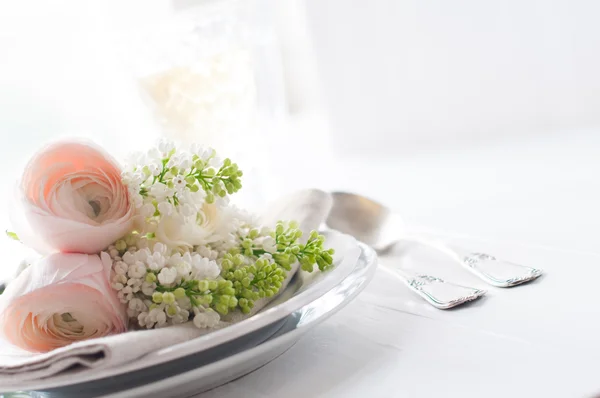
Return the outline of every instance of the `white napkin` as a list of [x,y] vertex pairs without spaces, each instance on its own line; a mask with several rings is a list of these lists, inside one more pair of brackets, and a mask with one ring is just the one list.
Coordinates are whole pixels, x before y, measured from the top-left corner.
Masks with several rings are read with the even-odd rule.
[[[87,368],[103,368],[117,366],[138,359],[151,352],[195,338],[210,332],[196,328],[192,323],[158,329],[137,331],[79,342],[44,354],[30,353],[0,340],[0,389],[5,385],[12,385],[24,381],[48,377],[77,365]],[[286,196],[268,205],[260,220],[266,225],[272,225],[279,220],[297,220],[304,234],[308,234],[312,229],[317,229],[325,219],[331,208],[332,202],[330,195],[320,190],[308,190]],[[251,314],[245,315],[239,312],[228,317],[226,322],[221,322],[220,328],[243,320],[263,308],[273,298],[258,300]],[[298,268],[296,267],[290,272],[281,289],[283,291]]]

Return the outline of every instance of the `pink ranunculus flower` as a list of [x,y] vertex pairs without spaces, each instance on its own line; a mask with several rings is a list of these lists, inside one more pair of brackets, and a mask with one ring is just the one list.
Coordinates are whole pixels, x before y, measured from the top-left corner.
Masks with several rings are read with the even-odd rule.
[[104,252],[99,255],[56,253],[48,255],[35,264],[27,268],[11,283],[0,297],[0,336],[16,346],[31,352],[45,352],[79,341],[127,331],[127,319],[126,308],[118,299],[116,293],[109,284],[109,278],[112,262],[109,255]]
[[134,206],[130,199],[128,190],[121,180],[121,169],[115,160],[94,144],[77,141],[64,141],[51,144],[36,154],[27,165],[17,190],[16,205],[11,214],[12,223],[16,233],[25,244],[42,254],[56,252],[97,253],[128,233],[133,227]]

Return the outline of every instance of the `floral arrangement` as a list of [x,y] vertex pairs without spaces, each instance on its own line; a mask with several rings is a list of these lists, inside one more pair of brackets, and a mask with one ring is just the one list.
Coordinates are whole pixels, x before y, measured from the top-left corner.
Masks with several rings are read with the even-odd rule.
[[195,146],[185,150],[167,141],[144,153],[134,154],[124,169],[105,151],[93,144],[79,141],[64,141],[48,145],[30,160],[17,187],[17,201],[11,212],[14,231],[8,234],[44,256],[20,273],[0,297],[0,335],[11,343],[29,351],[44,352],[81,340],[125,332],[130,328],[155,328],[191,322],[198,328],[213,328],[234,313],[251,314],[258,300],[272,297],[278,293],[295,267],[311,272],[315,266],[322,271],[332,266],[333,249],[324,249],[324,237],[313,231],[304,241],[297,222],[282,221],[273,226],[261,226],[254,216],[229,204],[229,197],[242,188],[242,171],[229,159],[220,160],[214,150]]

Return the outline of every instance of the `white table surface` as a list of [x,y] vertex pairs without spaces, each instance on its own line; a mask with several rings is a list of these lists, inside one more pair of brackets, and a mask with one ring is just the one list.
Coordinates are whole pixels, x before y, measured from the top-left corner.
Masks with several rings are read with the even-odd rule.
[[[392,264],[435,274],[456,282],[488,288],[488,295],[478,302],[452,311],[436,310],[408,291],[398,282],[381,272],[358,298],[339,313],[307,334],[289,351],[266,366],[239,380],[198,396],[202,398],[241,397],[433,397],[453,396],[470,397],[591,397],[600,392],[597,362],[600,357],[600,310],[598,296],[600,285],[600,215],[599,160],[600,131],[561,135],[418,155],[402,154],[394,159],[369,155],[362,159],[337,159],[325,168],[316,184],[322,188],[362,191],[401,210],[409,223],[456,231],[486,239],[463,241],[474,248],[487,250],[508,260],[543,268],[547,275],[534,283],[509,289],[492,288],[435,254],[416,248],[401,259],[391,257]],[[315,179],[304,179],[305,186],[315,185]],[[297,175],[316,175],[306,169]]]
[[[548,273],[538,282],[509,289],[491,288],[484,300],[453,311],[435,310],[381,271],[361,295],[340,312],[304,336],[292,349],[261,369],[231,383],[197,396],[201,398],[332,397],[533,397],[591,397],[600,392],[597,362],[600,357],[600,303],[597,298],[600,285],[600,180],[600,130],[532,137],[525,139],[417,153],[331,157],[327,147],[310,151],[297,142],[295,153],[316,160],[299,168],[290,167],[269,192],[271,196],[303,187],[359,191],[386,203],[404,215],[407,223],[470,235],[484,240],[468,240],[464,243],[513,261],[543,268]],[[477,279],[431,252],[415,249],[407,257],[387,259],[394,265],[431,273],[459,283],[489,288]],[[14,264],[19,253],[5,250],[5,262]],[[5,179],[16,173],[6,168],[0,172]],[[292,151],[280,153],[291,160]],[[0,220],[6,226],[5,214]]]

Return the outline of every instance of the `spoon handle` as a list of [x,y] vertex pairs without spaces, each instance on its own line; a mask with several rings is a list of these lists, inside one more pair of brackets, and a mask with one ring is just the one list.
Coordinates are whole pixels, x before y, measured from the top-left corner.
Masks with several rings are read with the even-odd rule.
[[456,245],[447,243],[437,239],[429,238],[425,238],[418,236],[407,235],[399,240],[417,243],[430,247],[443,253],[487,283],[497,287],[512,287],[535,279],[542,275],[543,271],[540,269],[521,265],[499,259],[492,255],[467,249]]
[[421,274],[411,275],[397,268],[391,268],[386,266],[380,265],[382,270],[402,280],[407,286],[410,289],[426,300],[430,304],[436,308],[441,309],[449,309],[479,298],[485,294],[485,290],[468,287],[447,282],[434,276]]

